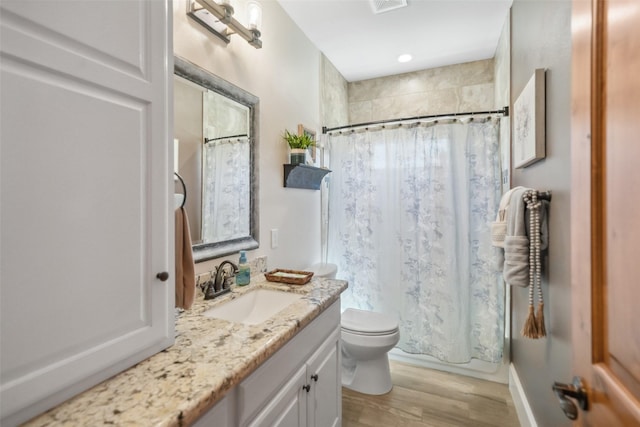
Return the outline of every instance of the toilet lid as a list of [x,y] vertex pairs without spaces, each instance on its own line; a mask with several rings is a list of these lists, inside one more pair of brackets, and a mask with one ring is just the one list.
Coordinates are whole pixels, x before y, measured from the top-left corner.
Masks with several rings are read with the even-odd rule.
[[387,334],[395,332],[398,330],[398,322],[389,316],[379,313],[351,308],[347,308],[342,314],[341,321],[341,328],[356,333],[373,335],[374,334]]
[[305,270],[313,272],[316,277],[329,277],[335,275],[337,271],[337,265],[330,263],[320,263],[310,266]]

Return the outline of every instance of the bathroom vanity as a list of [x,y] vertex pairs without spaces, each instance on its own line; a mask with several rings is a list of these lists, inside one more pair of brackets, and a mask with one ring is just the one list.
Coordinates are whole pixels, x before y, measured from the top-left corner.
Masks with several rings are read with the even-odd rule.
[[198,427],[211,426],[221,427],[244,426],[289,426],[293,427],[312,426],[341,426],[341,377],[340,354],[340,302],[336,301],[324,312],[283,347],[247,378],[231,390],[218,404],[199,419],[194,425]]
[[[231,293],[214,300],[204,301],[200,296],[192,309],[179,315],[176,322],[176,344],[28,422],[25,426],[39,426],[60,424],[77,425],[96,425],[107,424],[124,425],[185,426],[332,426],[341,424],[340,333],[340,294],[347,288],[345,281],[316,278],[304,286],[267,282],[262,275],[252,276],[251,285],[233,289]],[[302,297],[265,321],[257,324],[247,324],[202,316],[208,310],[257,288],[299,293]]]

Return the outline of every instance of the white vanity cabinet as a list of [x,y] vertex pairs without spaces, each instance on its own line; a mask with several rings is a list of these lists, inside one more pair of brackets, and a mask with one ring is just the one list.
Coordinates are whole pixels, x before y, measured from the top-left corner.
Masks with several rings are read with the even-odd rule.
[[335,329],[311,358],[297,371],[286,385],[279,390],[269,403],[247,426],[251,427],[271,426],[286,427],[332,427],[341,425],[341,381],[339,368],[339,329]]
[[[198,427],[212,426],[237,427],[336,427],[341,425],[341,379],[340,356],[340,300],[334,303],[248,377],[226,395],[224,399],[194,424]],[[221,419],[226,421],[221,425]]]
[[174,259],[171,155],[172,125],[171,119],[173,68],[171,9],[169,1],[1,1],[0,6],[0,76],[2,85],[0,143],[1,178],[0,359],[0,424],[10,427],[30,418],[173,344],[174,336]]

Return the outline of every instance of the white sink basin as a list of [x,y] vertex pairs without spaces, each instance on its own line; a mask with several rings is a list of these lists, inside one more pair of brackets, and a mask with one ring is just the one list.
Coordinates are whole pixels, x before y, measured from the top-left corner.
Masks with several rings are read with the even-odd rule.
[[300,299],[303,295],[286,292],[277,291],[265,289],[256,289],[227,302],[223,303],[204,312],[203,315],[207,317],[216,318],[244,324],[253,325],[261,323]]

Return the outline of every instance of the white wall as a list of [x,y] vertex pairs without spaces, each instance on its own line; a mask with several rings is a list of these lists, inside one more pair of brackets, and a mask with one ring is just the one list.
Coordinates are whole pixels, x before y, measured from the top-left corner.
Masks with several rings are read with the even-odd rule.
[[[283,163],[288,163],[288,149],[281,136],[285,129],[296,132],[299,122],[321,134],[319,81],[321,65],[321,53],[291,20],[278,3],[272,0],[261,1],[263,9],[262,49],[256,49],[234,34],[228,46],[186,15],[187,5],[185,0],[174,0],[174,50],[175,54],[246,90],[260,98],[259,167],[260,248],[248,253],[249,258],[267,255],[269,268],[302,268],[320,259],[320,191],[283,187]],[[220,259],[196,264],[196,273],[208,271],[220,262]],[[279,248],[271,249],[271,228],[279,229]],[[236,3],[236,16],[240,21],[244,16],[244,0]],[[231,255],[228,259],[236,260],[237,255]]]

